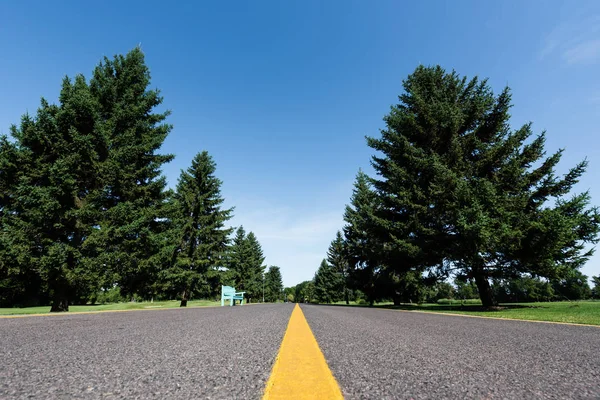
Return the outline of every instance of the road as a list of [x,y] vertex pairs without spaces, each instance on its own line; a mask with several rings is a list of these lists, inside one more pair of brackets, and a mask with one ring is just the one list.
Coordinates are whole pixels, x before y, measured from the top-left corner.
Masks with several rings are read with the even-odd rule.
[[[294,307],[289,304],[201,308],[0,319],[0,399],[27,398],[52,399],[77,398],[236,399],[261,399]],[[492,399],[557,398],[600,398],[600,328],[459,317],[376,309],[329,306],[302,305],[303,314],[345,399],[478,398]],[[293,335],[286,334],[289,349],[294,349]]]
[[461,317],[377,309],[317,306],[303,306],[304,313],[332,371],[347,399],[473,398],[484,399],[600,398],[600,328],[592,327]]
[[211,399],[230,398],[249,399],[260,398],[286,328],[292,309],[291,305],[251,305],[230,307],[181,309],[20,318],[0,320],[0,399],[25,398],[48,399],[97,398]]

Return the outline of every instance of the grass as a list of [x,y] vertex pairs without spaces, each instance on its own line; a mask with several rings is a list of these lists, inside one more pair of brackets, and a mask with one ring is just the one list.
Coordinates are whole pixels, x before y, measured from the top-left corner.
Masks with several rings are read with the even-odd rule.
[[[140,302],[130,302],[116,303],[97,305],[73,305],[69,306],[69,312],[84,312],[103,311],[126,310],[158,309],[175,308],[179,307],[180,301],[176,300],[170,301]],[[0,308],[0,316],[5,315],[45,314],[50,312],[50,306],[41,306],[37,307],[17,308]],[[220,305],[220,301],[204,300],[192,300],[188,302],[188,308],[193,307],[199,307],[216,306]]]
[[[399,306],[395,306],[390,303],[379,303],[374,306],[376,308],[397,309],[401,310],[416,311],[436,312],[510,319],[571,323],[594,325],[600,326],[600,301],[555,302],[502,304],[498,310],[483,310],[480,304],[467,304],[463,305],[458,301],[451,304],[404,304]],[[363,306],[365,305],[350,304],[356,306]]]

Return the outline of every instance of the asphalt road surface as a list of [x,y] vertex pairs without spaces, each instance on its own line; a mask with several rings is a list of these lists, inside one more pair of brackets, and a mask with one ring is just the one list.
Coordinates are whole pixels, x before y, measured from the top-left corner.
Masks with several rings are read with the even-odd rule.
[[[94,398],[260,399],[283,337],[292,309],[290,304],[207,308],[0,319],[0,399],[27,398],[47,399]],[[600,328],[469,318],[362,308],[302,305],[303,312],[346,399],[475,398],[495,399],[556,398],[600,398]]]
[[246,306],[166,310],[0,319],[0,399],[24,398],[47,399],[99,398],[106,399],[126,398],[185,399],[251,399],[260,398],[284,334],[292,309],[292,305],[252,305]]
[[302,305],[304,314],[346,399],[419,399],[466,398],[489,399],[529,399],[557,398],[600,399],[600,328],[449,316],[376,309]]

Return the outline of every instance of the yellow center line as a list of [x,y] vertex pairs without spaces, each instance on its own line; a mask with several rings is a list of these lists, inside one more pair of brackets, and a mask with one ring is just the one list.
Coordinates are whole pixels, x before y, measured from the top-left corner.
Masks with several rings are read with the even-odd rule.
[[277,357],[265,389],[263,400],[276,399],[325,399],[332,400],[343,399],[340,388],[332,374],[313,334],[300,307],[296,304],[291,316]]

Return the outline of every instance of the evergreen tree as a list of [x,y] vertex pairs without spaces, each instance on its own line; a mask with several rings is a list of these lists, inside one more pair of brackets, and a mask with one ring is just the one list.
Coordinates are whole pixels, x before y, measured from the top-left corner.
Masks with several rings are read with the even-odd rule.
[[[475,281],[484,307],[496,305],[489,279],[516,276],[524,273],[551,278],[580,267],[593,252],[584,250],[586,243],[596,243],[600,220],[597,209],[589,207],[589,195],[585,193],[564,199],[585,170],[587,163],[583,161],[561,178],[556,177],[554,170],[560,159],[561,151],[544,159],[544,133],[534,138],[529,123],[513,132],[509,125],[510,92],[507,88],[495,97],[486,81],[462,78],[455,73],[446,73],[441,67],[419,67],[404,83],[405,92],[399,97],[400,101],[385,118],[386,126],[379,138],[368,138],[368,144],[383,155],[373,157],[373,165],[380,178],[373,181],[380,203],[371,234],[384,244],[383,256],[387,264],[398,270],[428,268],[447,275],[449,267]],[[551,198],[556,201],[554,206],[547,203]]]
[[351,204],[346,206],[344,217],[345,225],[343,229],[345,238],[345,249],[348,266],[348,286],[354,289],[362,291],[367,297],[368,302],[372,305],[379,295],[376,285],[382,270],[382,245],[375,233],[375,227],[373,220],[375,211],[378,207],[377,198],[370,185],[367,175],[360,170],[357,175],[351,199]]
[[266,267],[263,263],[265,258],[263,254],[262,248],[258,240],[253,232],[249,232],[246,238],[250,256],[248,260],[248,275],[247,279],[248,285],[247,289],[249,301],[252,299],[258,299],[262,297],[264,284],[264,274]]
[[335,267],[331,265],[324,259],[321,263],[314,277],[314,296],[317,301],[323,303],[333,303],[339,301],[343,294],[341,291],[342,286],[341,281],[341,275],[337,272]]
[[282,298],[283,287],[282,276],[279,267],[275,266],[270,266],[265,275],[265,301],[270,302],[275,302]]
[[210,155],[205,150],[195,156],[190,167],[181,173],[174,198],[175,215],[174,219],[176,230],[177,244],[173,252],[170,268],[165,271],[163,275],[181,295],[181,307],[185,307],[189,298],[198,293],[205,295],[211,293],[214,285],[213,278],[217,273],[217,268],[221,265],[228,242],[228,237],[232,230],[224,228],[225,222],[230,219],[233,209],[220,209],[224,200],[221,195],[220,190],[222,182],[214,176],[216,165]]
[[592,293],[592,294],[595,299],[599,299],[600,297],[600,275],[598,276],[592,276],[592,282],[594,283],[594,287]]
[[327,261],[339,277],[335,280],[338,281],[340,287],[336,289],[336,292],[341,293],[346,304],[349,304],[348,271],[349,270],[345,245],[345,240],[340,231],[338,231],[335,238],[331,243],[327,253]]
[[239,227],[229,252],[228,273],[228,281],[239,291],[245,291],[248,301],[255,300],[262,297],[263,277],[265,266],[263,266],[264,256],[260,245],[255,235],[251,231],[247,236],[243,227]]
[[46,292],[52,299],[51,312],[68,311],[69,303],[74,299],[84,299],[97,288],[97,272],[82,260],[85,242],[92,229],[95,213],[93,202],[99,188],[96,165],[105,146],[102,136],[94,129],[98,118],[95,100],[83,75],[78,75],[74,81],[64,78],[58,106],[51,104],[43,99],[35,117],[24,115],[19,126],[13,126],[10,133],[16,144],[10,145],[5,138],[1,141],[2,164],[11,175],[0,177],[3,193],[0,206],[2,210],[2,233],[0,254],[2,269],[8,272],[8,276],[24,278],[26,287],[20,292],[35,297],[45,297],[40,291]]
[[106,58],[94,71],[90,84],[90,90],[95,102],[99,119],[94,128],[106,140],[106,148],[97,167],[101,176],[102,190],[96,202],[101,215],[88,244],[94,263],[104,266],[104,284],[109,287],[116,282],[124,295],[138,294],[145,298],[152,295],[152,285],[157,279],[158,271],[163,268],[161,252],[164,246],[164,232],[166,228],[165,211],[167,197],[165,177],[161,175],[161,166],[173,159],[173,155],[161,155],[158,151],[172,127],[164,122],[170,111],[158,113],[154,111],[163,101],[158,90],[149,90],[150,74],[140,47],[123,56],[119,55],[111,59]]

